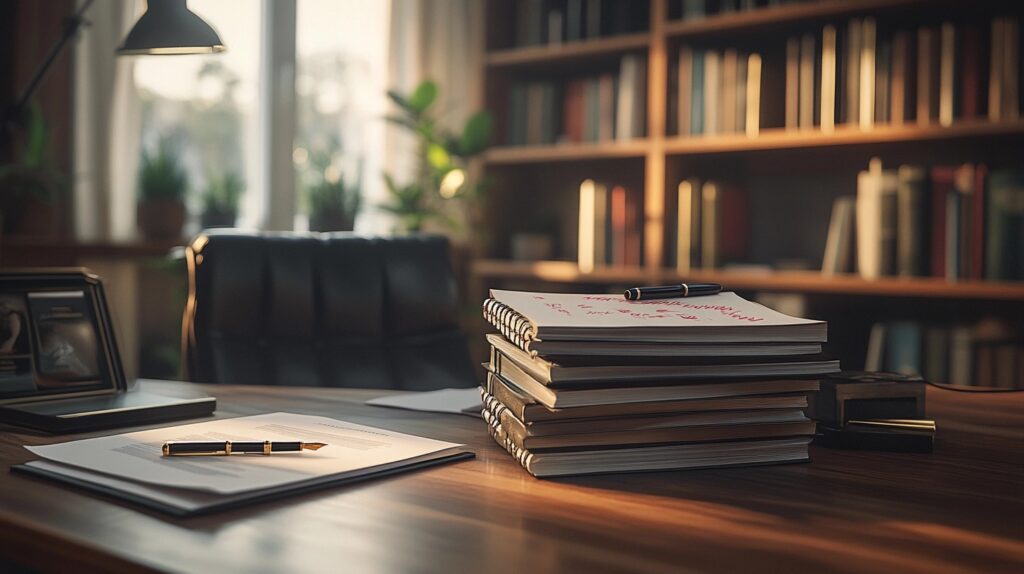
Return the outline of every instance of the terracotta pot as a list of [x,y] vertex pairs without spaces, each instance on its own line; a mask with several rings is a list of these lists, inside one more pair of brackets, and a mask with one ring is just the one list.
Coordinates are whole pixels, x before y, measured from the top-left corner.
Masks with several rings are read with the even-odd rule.
[[151,240],[173,240],[181,238],[186,216],[184,203],[179,200],[161,199],[150,199],[137,203],[137,222],[140,230],[145,238]]

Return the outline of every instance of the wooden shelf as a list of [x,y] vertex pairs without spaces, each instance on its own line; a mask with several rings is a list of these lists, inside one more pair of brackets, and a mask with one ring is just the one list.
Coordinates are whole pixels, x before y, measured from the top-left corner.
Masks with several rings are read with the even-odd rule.
[[566,63],[597,59],[632,51],[646,49],[650,44],[650,33],[641,33],[600,38],[560,44],[523,47],[489,52],[486,56],[486,66],[493,68],[501,68],[540,65],[546,67],[551,67]]
[[1015,135],[1024,135],[1024,121],[992,122],[985,120],[975,120],[944,127],[939,125],[919,126],[915,124],[893,125],[878,125],[866,131],[855,126],[837,126],[833,133],[826,133],[819,130],[792,130],[778,129],[762,130],[758,136],[749,137],[744,134],[736,134],[705,136],[677,137],[666,140],[665,145],[666,153],[670,155],[694,155],[769,150],[813,148],[896,143],[908,143],[935,140],[950,140]]
[[479,277],[485,279],[516,279],[555,283],[585,283],[608,284],[657,282],[662,283],[680,282],[684,280],[721,283],[730,289],[783,292],[934,298],[939,299],[1024,301],[1024,282],[954,281],[929,278],[886,278],[869,281],[853,275],[826,277],[815,271],[757,272],[697,271],[683,277],[670,270],[650,270],[638,268],[599,268],[589,273],[582,273],[574,262],[564,261],[517,262],[494,260],[481,260],[474,263],[473,272]]
[[486,162],[493,165],[552,162],[559,161],[592,160],[644,157],[650,147],[646,139],[636,139],[634,140],[587,144],[561,144],[537,146],[511,146],[491,148],[485,153],[484,158]]
[[43,238],[17,237],[11,237],[0,240],[0,267],[76,266],[84,259],[119,259],[164,258],[169,256],[174,249],[187,243],[186,238],[177,241],[155,242],[138,240],[126,242],[93,242],[83,243],[70,240],[59,240]]
[[664,28],[666,37],[692,37],[730,32],[735,32],[775,25],[789,24],[804,21],[846,16],[861,13],[877,14],[882,11],[935,3],[935,0],[828,0],[811,3],[782,5],[709,16],[700,19],[668,21]]

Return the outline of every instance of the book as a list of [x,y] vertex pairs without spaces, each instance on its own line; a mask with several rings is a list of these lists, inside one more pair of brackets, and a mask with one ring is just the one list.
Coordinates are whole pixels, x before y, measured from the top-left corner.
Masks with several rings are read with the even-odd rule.
[[596,183],[591,179],[586,179],[579,186],[578,238],[577,242],[578,248],[577,260],[580,271],[586,273],[592,272],[597,262],[595,234],[596,222]]
[[612,141],[615,137],[615,79],[612,74],[607,73],[599,76],[596,80],[596,104],[593,120],[597,125],[595,132],[596,141]]
[[901,165],[897,173],[898,182],[897,195],[897,268],[899,276],[910,277],[927,276],[928,257],[929,205],[926,171],[920,166]]
[[823,29],[822,36],[822,42],[820,80],[821,103],[820,112],[820,125],[823,132],[833,132],[835,125],[836,89],[836,46],[837,38],[836,27],[827,24]]
[[988,100],[988,116],[990,120],[997,121],[1003,118],[1002,107],[1003,103],[1004,61],[1006,54],[1004,49],[1006,28],[1004,18],[994,18],[991,24]]
[[746,133],[747,103],[747,83],[749,76],[748,66],[749,64],[749,57],[745,54],[739,52],[737,62],[736,79],[734,88],[735,96],[734,109],[732,113],[734,120],[733,132],[740,133]]
[[[726,422],[668,427],[627,430],[601,429],[613,421],[602,421],[596,424],[589,423],[594,432],[572,432],[564,434],[534,433],[492,398],[485,401],[486,408],[482,411],[484,420],[491,425],[500,425],[509,440],[521,449],[535,451],[557,449],[578,449],[592,447],[647,446],[666,444],[763,439],[813,435],[815,425],[800,412],[796,412],[798,419],[768,422]],[[735,414],[702,414],[692,416],[725,421],[739,419]],[[767,418],[762,412],[754,417]]]
[[817,379],[785,379],[734,381],[704,383],[614,386],[567,388],[558,388],[546,385],[536,379],[521,366],[500,352],[492,348],[492,357],[487,369],[521,390],[547,408],[554,409],[668,401],[679,401],[760,395],[804,393],[818,391]]
[[745,132],[748,137],[755,137],[759,134],[760,124],[761,77],[762,69],[762,65],[761,56],[757,54],[751,54],[748,58],[746,87],[747,93],[745,100],[746,109]]
[[893,276],[897,274],[897,250],[898,182],[897,172],[893,170],[883,170],[881,176],[881,213],[879,231],[880,274],[887,276]]
[[998,169],[990,172],[985,201],[988,220],[984,250],[985,256],[984,275],[987,280],[1024,280],[1024,170],[1016,169]]
[[892,61],[892,40],[887,38],[878,41],[876,48],[874,94],[875,101],[874,108],[874,123],[879,124],[889,123],[891,118],[890,101],[891,97]]
[[859,172],[857,180],[857,190],[855,210],[857,246],[857,269],[860,276],[866,279],[874,279],[881,276],[883,267],[882,254],[882,169],[880,160],[873,158],[869,164],[869,170]]
[[920,125],[927,125],[937,119],[938,115],[939,81],[939,61],[937,31],[928,27],[922,27],[918,29],[916,101],[916,122]]
[[538,478],[562,476],[661,470],[672,470],[768,464],[787,462],[800,462],[808,460],[807,448],[810,438],[801,437],[784,439],[650,446],[626,448],[543,452],[535,453],[517,446],[496,421],[488,426],[489,435],[519,462],[527,472]]
[[814,127],[815,60],[815,37],[810,34],[804,34],[801,38],[799,52],[799,76],[798,117],[797,124],[800,129],[809,129]]
[[589,340],[635,342],[707,343],[822,342],[826,340],[827,324],[822,321],[791,317],[744,299],[731,292],[695,298],[640,301],[626,301],[623,296],[524,292],[492,289],[483,306],[484,317],[512,342],[529,353],[529,342],[539,340]]
[[860,76],[859,83],[860,93],[858,99],[860,108],[858,114],[860,129],[869,129],[873,126],[875,114],[874,106],[875,100],[876,33],[876,24],[873,18],[868,17],[863,19],[861,31]]
[[954,169],[947,166],[933,166],[931,170],[931,249],[931,276],[945,279],[948,275],[948,249],[949,217],[947,213],[949,206],[948,196],[954,193],[953,189]]
[[692,343],[684,345],[669,343],[663,343],[584,341],[530,341],[528,346],[530,355],[546,357],[568,356],[651,357],[754,357],[761,356],[814,355],[822,352],[821,343],[755,343],[735,344],[713,343]]
[[724,51],[721,66],[721,100],[719,114],[719,132],[724,133],[734,133],[736,129],[736,108],[738,63],[739,55],[735,49],[729,48]]
[[610,221],[609,252],[609,263],[618,266],[622,266],[626,264],[627,241],[627,193],[625,188],[621,186],[614,186],[610,191],[609,214]]
[[705,115],[704,106],[704,100],[705,90],[704,86],[705,76],[705,58],[706,52],[702,50],[695,50],[693,54],[693,62],[692,85],[691,94],[690,133],[695,135],[704,134],[704,119]]
[[955,56],[956,42],[956,29],[952,23],[946,22],[941,25],[940,30],[939,107],[938,114],[939,124],[947,127],[952,125],[954,117],[954,102],[956,62]]
[[692,99],[694,68],[694,50],[689,46],[682,46],[679,51],[677,70],[677,79],[678,83],[677,94],[677,134],[682,136],[691,134],[691,116],[693,105]]
[[851,196],[840,196],[834,202],[825,247],[822,265],[822,273],[827,276],[848,272],[851,268],[855,199]]
[[689,178],[679,183],[677,190],[677,222],[676,245],[676,269],[678,273],[685,274],[700,266],[701,212],[701,188],[700,181],[695,178]]
[[746,256],[749,242],[750,218],[746,194],[738,187],[715,181],[705,181],[701,188],[701,241],[701,267],[713,270],[725,263],[741,259]]
[[907,104],[913,83],[912,73],[913,67],[911,59],[909,32],[901,30],[894,33],[892,39],[891,73],[890,86],[890,123],[897,125],[903,124],[909,117]]
[[[555,388],[584,387],[599,384],[629,385],[654,382],[710,381],[717,379],[809,377],[838,372],[838,361],[826,359],[819,356],[794,357],[741,357],[731,361],[722,356],[700,360],[696,358],[672,357],[670,361],[654,362],[652,357],[611,357],[609,361],[600,362],[591,357],[575,360],[570,357],[561,357],[555,361],[532,355],[498,335],[490,334],[485,337],[493,348],[491,369],[504,376],[504,366],[509,362],[543,385]],[[517,378],[510,378],[514,383],[521,383]]]
[[[550,408],[541,403],[531,395],[495,373],[488,371],[484,388],[514,414],[516,418],[528,424],[539,422],[565,422],[575,420],[592,421],[596,419],[642,417],[714,411],[749,411],[769,409],[805,409],[808,403],[807,394],[801,393],[732,396],[683,400],[669,400],[588,405],[566,408]],[[801,388],[812,386],[800,381]]]
[[962,31],[962,40],[959,58],[959,69],[961,73],[959,78],[960,88],[959,116],[967,120],[976,119],[981,116],[982,84],[982,72],[983,68],[980,33],[976,26],[966,26]]
[[[476,390],[479,399],[476,406],[478,415],[481,404],[508,430],[523,438],[536,437],[554,437],[578,434],[633,432],[717,425],[767,424],[776,423],[795,423],[807,421],[802,408],[766,408],[752,409],[675,411],[634,416],[606,416],[598,419],[592,418],[556,419],[537,421],[527,421],[517,416],[515,410],[482,387]],[[643,442],[656,442],[651,440]]]
[[844,123],[859,125],[860,99],[861,91],[860,85],[861,73],[860,69],[863,34],[861,18],[854,18],[848,21],[843,62],[843,78],[844,82],[843,99]]
[[887,331],[884,365],[885,372],[892,372],[910,375],[919,375],[921,370],[922,334],[919,324],[908,321],[899,321],[888,324]]
[[704,112],[703,133],[713,135],[720,132],[720,122],[719,118],[721,91],[721,65],[722,57],[719,52],[709,50],[704,53],[704,80],[703,85],[704,91],[703,106]]
[[799,126],[800,78],[801,61],[800,56],[800,39],[796,37],[787,38],[786,49],[785,82],[785,102],[784,125],[787,130],[796,130]]

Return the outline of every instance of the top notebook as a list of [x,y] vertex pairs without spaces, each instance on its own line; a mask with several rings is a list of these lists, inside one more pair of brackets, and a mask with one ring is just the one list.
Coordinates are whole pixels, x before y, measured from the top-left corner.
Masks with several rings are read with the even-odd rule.
[[707,296],[639,301],[627,301],[620,295],[602,295],[543,293],[491,290],[491,299],[484,303],[484,316],[513,342],[519,344],[532,340],[577,340],[688,343],[726,342],[730,343],[799,342],[823,342],[827,340],[827,326],[826,322],[788,316],[728,292]]

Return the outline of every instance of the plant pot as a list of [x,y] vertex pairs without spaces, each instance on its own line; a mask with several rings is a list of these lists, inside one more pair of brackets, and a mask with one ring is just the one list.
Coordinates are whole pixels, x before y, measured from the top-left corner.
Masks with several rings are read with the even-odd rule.
[[200,219],[201,226],[205,229],[223,227],[234,227],[238,213],[218,210],[208,210],[203,212]]
[[354,216],[348,214],[330,212],[326,213],[314,213],[309,216],[309,230],[318,232],[337,231],[350,231],[354,230]]
[[162,199],[150,199],[141,201],[137,205],[137,223],[142,234],[147,240],[161,241],[181,239],[186,215],[184,203],[180,200]]

